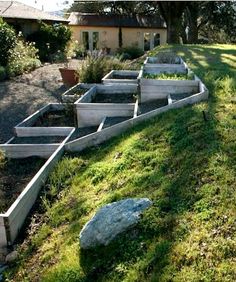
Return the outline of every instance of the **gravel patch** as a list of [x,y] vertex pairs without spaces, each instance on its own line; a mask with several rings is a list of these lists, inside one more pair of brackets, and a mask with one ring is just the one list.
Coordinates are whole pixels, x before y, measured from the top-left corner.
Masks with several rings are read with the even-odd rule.
[[[6,142],[13,134],[13,127],[37,110],[49,103],[61,102],[61,95],[68,89],[62,82],[59,67],[65,66],[63,64],[45,64],[45,65],[27,74],[22,75],[7,81],[0,83],[0,143]],[[73,61],[73,66],[79,65],[80,61]]]

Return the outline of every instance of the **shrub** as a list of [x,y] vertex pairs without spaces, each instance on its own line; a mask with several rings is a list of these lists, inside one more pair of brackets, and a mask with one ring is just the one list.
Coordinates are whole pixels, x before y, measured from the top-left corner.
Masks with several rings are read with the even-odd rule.
[[3,151],[0,150],[0,169],[3,169],[6,163],[7,162],[6,157]]
[[120,48],[117,50],[117,54],[121,57],[120,58],[124,60],[128,58],[129,59],[135,59],[142,56],[144,53],[144,51],[138,47],[134,46],[129,46],[127,47]]
[[22,74],[22,73],[30,71],[40,66],[42,64],[41,63],[38,59],[37,53],[38,51],[35,47],[33,43],[28,43],[18,39],[18,40],[14,48],[15,49],[10,50],[9,58],[9,62],[7,66],[7,72],[9,77],[11,77]]
[[98,57],[88,56],[86,60],[83,63],[81,67],[77,72],[81,82],[88,83],[100,83],[103,77],[109,72],[114,69],[117,70],[123,69],[127,68],[126,64],[125,64],[121,62],[117,59],[109,59],[105,57],[101,56]]
[[5,66],[7,65],[8,61],[9,53],[15,46],[17,41],[17,37],[15,32],[13,28],[11,27],[1,19],[0,20],[0,65]]
[[39,31],[36,32],[28,36],[28,40],[36,43],[35,47],[39,49],[39,56],[40,60],[46,61],[50,61],[51,55],[55,54],[59,51],[63,53],[65,52],[68,43],[71,38],[71,33],[70,29],[62,24],[60,24],[48,25],[44,23],[41,23]]
[[0,66],[0,81],[1,81],[5,80],[7,76],[6,71],[6,69],[2,66]]

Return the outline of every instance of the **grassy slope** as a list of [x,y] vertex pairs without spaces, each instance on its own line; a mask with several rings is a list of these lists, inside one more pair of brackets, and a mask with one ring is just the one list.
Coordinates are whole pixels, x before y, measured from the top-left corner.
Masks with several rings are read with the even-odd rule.
[[[44,223],[28,242],[20,247],[22,256],[15,269],[15,275],[12,281],[163,281],[236,281],[236,207],[235,181],[236,155],[236,72],[236,46],[223,45],[205,46],[195,45],[182,47],[178,46],[174,47],[190,66],[205,82],[210,91],[210,103],[204,103],[169,112],[137,127],[123,136],[114,139],[103,146],[95,148],[78,156],[67,156],[58,165],[50,179],[47,192],[42,201],[46,212]],[[140,223],[134,228],[109,245],[92,251],[81,251],[78,242],[78,235],[83,225],[101,205],[127,197],[149,197],[153,202],[153,206],[144,214]],[[203,120],[202,110],[207,111],[208,121]]]

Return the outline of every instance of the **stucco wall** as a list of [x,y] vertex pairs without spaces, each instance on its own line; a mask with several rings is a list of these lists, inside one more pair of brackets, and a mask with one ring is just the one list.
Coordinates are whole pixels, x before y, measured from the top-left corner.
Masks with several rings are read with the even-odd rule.
[[[115,27],[104,27],[70,26],[73,34],[73,39],[78,41],[82,45],[82,31],[90,31],[99,32],[99,44],[98,49],[105,47],[111,48],[111,52],[114,53],[119,46],[118,36],[119,32],[119,29]],[[142,49],[143,49],[143,34],[153,32],[160,34],[160,43],[165,45],[166,41],[167,35],[166,29],[158,29],[126,28],[122,28],[122,32],[123,46],[136,45]]]

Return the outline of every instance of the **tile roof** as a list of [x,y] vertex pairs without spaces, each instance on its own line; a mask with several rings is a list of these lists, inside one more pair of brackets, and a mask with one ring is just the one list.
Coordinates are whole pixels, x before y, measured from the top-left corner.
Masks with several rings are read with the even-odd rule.
[[69,17],[68,20],[70,20],[69,25],[92,26],[116,27],[120,26],[125,27],[129,27],[152,28],[166,28],[166,25],[164,21],[161,17],[143,16],[135,15],[132,17],[115,15],[111,15],[103,14],[105,15],[92,14],[88,14],[82,13],[72,12]]
[[68,20],[64,19],[64,18],[52,15],[49,13],[40,10],[35,8],[16,1],[0,1],[0,17],[5,18],[27,19],[36,20],[54,21],[57,22],[68,22]]

